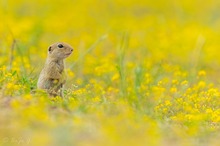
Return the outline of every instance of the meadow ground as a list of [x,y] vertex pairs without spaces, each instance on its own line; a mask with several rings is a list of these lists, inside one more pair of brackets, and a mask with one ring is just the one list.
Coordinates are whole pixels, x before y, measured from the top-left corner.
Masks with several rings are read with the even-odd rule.
[[[220,4],[218,0],[205,1],[193,0],[160,0],[156,1],[144,0],[109,0],[77,1],[73,0],[55,1],[36,0],[31,1],[19,0],[15,1],[0,0],[0,16],[1,20],[0,27],[0,145],[7,146],[15,145],[48,146],[72,145],[77,146],[123,146],[144,145],[152,146],[156,145],[169,146],[191,146],[198,145],[211,146],[220,145],[220,62],[219,46],[220,38],[220,25],[219,10]],[[73,55],[66,60],[67,73],[68,77],[64,98],[50,98],[43,92],[35,92],[37,79],[47,56],[47,48],[51,44],[62,40],[72,45],[75,49]]]

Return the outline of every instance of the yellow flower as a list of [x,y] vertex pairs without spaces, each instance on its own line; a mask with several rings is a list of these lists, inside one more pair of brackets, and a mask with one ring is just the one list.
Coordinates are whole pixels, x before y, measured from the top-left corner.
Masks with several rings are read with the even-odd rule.
[[174,85],[178,85],[179,81],[177,80],[172,80],[172,84]]
[[177,92],[177,88],[173,87],[170,89],[171,94],[172,93],[176,93]]
[[171,106],[172,105],[170,101],[168,100],[165,101],[165,106]]
[[14,85],[13,83],[8,83],[6,86],[7,89],[13,89]]
[[209,114],[213,112],[213,110],[209,108],[207,110],[206,108],[206,113]]
[[115,81],[119,79],[119,74],[117,73],[113,75],[111,79],[113,81]]
[[199,81],[198,86],[198,88],[205,88],[206,84],[204,81]]
[[198,75],[199,77],[206,76],[206,72],[204,70],[200,70],[198,73]]
[[185,80],[181,82],[181,85],[186,86],[188,86],[188,81]]
[[96,103],[101,101],[100,97],[95,97],[91,100]]
[[75,75],[73,71],[69,69],[65,70],[67,71],[67,75],[70,77],[74,77]]

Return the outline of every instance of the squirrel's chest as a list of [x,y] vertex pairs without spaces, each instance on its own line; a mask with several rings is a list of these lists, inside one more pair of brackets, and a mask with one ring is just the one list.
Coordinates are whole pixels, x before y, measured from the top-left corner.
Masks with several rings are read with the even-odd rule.
[[63,72],[64,70],[64,65],[59,65],[58,68],[60,72]]
[[62,71],[63,73],[65,66],[64,68],[64,63],[62,62],[57,62],[56,66],[61,74]]

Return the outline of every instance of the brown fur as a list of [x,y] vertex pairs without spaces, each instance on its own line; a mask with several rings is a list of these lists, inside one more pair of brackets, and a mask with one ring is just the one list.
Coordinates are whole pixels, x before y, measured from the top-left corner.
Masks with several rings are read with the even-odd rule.
[[[41,72],[38,81],[37,86],[39,89],[43,89],[47,91],[51,96],[59,96],[63,97],[63,85],[65,84],[66,80],[66,78],[64,70],[65,66],[64,65],[64,59],[68,57],[72,53],[73,49],[71,46],[66,43],[54,43],[56,44],[52,44],[48,49],[48,56],[45,63],[44,67]],[[57,46],[61,44],[64,47],[60,48]]]

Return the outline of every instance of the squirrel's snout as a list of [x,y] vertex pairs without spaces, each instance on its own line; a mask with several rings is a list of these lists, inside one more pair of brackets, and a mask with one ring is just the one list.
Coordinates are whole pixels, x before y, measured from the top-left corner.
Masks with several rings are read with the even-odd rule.
[[71,52],[73,52],[73,49],[71,49]]

